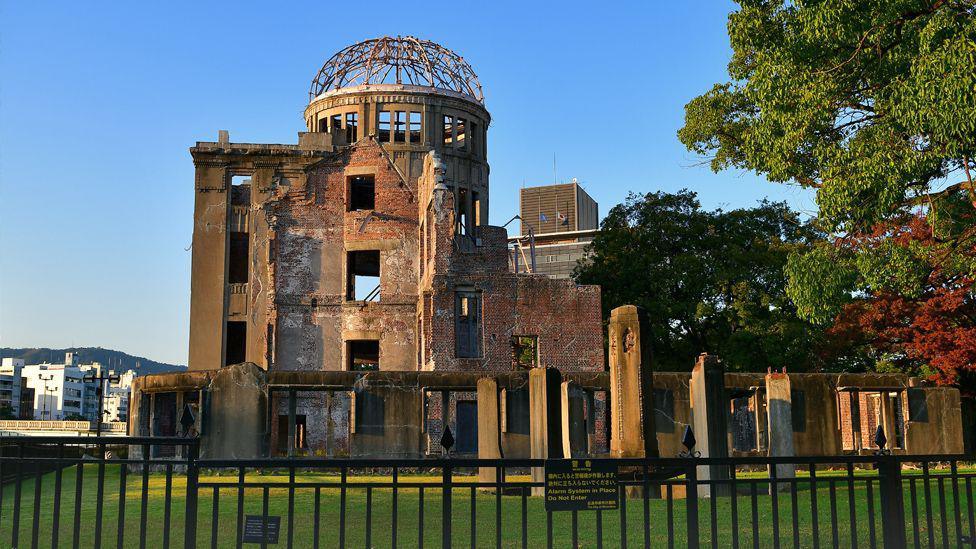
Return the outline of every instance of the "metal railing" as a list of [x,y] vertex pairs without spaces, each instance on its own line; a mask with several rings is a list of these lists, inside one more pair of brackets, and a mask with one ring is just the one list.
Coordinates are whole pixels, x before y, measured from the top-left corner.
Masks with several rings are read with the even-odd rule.
[[[537,459],[198,459],[198,439],[138,438],[0,437],[0,546],[147,547],[233,547],[279,543],[288,547],[697,547],[972,547],[975,535],[972,458],[960,456],[871,456],[716,458],[591,459],[586,465],[613,467],[617,472],[619,499],[617,509],[548,511],[542,493],[546,483],[531,476],[532,469],[544,470],[548,462]],[[156,458],[154,447],[182,447],[176,459]]]

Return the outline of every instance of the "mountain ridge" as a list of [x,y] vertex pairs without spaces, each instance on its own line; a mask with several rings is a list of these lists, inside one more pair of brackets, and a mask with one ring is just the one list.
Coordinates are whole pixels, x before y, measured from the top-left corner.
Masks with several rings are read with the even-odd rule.
[[25,360],[26,364],[38,364],[46,362],[58,364],[63,363],[66,352],[74,352],[78,357],[79,363],[84,364],[97,362],[118,373],[131,369],[135,371],[140,376],[158,373],[178,371],[185,371],[187,366],[154,361],[144,357],[136,356],[120,351],[98,347],[75,347],[58,349],[46,348],[10,348],[2,347],[0,351],[0,358],[20,358]]

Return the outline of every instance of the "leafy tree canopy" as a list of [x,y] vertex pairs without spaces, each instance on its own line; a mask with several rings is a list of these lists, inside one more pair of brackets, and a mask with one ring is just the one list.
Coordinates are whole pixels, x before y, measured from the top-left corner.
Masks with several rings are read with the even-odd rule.
[[764,371],[768,367],[806,370],[818,368],[813,350],[819,342],[820,331],[798,317],[786,294],[784,268],[789,252],[808,248],[820,236],[783,203],[762,202],[757,208],[726,211],[704,211],[693,192],[631,194],[625,203],[614,207],[601,224],[601,230],[592,243],[593,256],[579,265],[573,275],[579,283],[599,284],[602,288],[604,318],[618,305],[633,304],[643,307],[648,313],[656,369],[674,371],[689,370],[700,352],[718,353],[732,371]]
[[[678,138],[691,150],[709,157],[713,170],[735,168],[755,171],[775,182],[794,183],[816,190],[819,227],[832,236],[831,241],[793,255],[787,264],[788,292],[802,317],[824,325],[834,323],[849,336],[852,325],[864,329],[858,339],[870,343],[882,362],[891,360],[916,371],[940,369],[943,381],[958,380],[958,368],[976,370],[976,354],[965,342],[975,324],[972,281],[976,272],[976,192],[972,176],[976,169],[976,0],[927,0],[791,1],[743,0],[727,25],[734,54],[729,65],[730,81],[719,84],[686,105],[686,120]],[[933,364],[935,348],[957,357],[951,366]],[[950,295],[952,318],[937,322],[932,311],[945,308]]]

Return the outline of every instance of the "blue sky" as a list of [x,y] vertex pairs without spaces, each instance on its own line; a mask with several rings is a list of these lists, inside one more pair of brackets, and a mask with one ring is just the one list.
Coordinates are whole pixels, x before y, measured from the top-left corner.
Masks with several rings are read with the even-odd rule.
[[0,346],[103,346],[167,362],[186,363],[194,169],[187,149],[197,140],[215,140],[218,129],[229,129],[233,142],[296,142],[310,81],[325,60],[347,44],[382,35],[411,34],[439,42],[463,55],[478,73],[493,120],[489,132],[491,223],[501,224],[516,212],[518,187],[552,182],[554,153],[559,181],[577,177],[600,205],[601,215],[632,191],[693,189],[707,208],[748,206],[765,197],[787,201],[805,213],[816,209],[809,194],[741,172],[712,173],[676,141],[685,103],[725,77],[729,53],[725,21],[734,4],[718,0],[695,2],[577,3],[546,4],[497,2],[406,3],[402,2],[227,3],[0,2]]

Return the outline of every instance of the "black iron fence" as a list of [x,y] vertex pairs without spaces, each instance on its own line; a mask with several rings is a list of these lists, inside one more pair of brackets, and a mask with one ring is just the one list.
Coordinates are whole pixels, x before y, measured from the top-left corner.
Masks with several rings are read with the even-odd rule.
[[[541,547],[972,547],[974,538],[973,469],[962,456],[859,456],[713,459],[693,457],[577,461],[580,467],[614,471],[616,496],[596,510],[547,510],[544,476],[547,462],[533,459],[481,460],[456,459],[404,460],[314,459],[200,460],[196,439],[0,437],[0,543],[1,547],[268,547]],[[570,498],[560,508],[586,505],[587,498]]]

